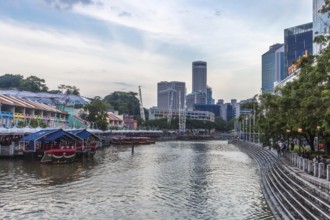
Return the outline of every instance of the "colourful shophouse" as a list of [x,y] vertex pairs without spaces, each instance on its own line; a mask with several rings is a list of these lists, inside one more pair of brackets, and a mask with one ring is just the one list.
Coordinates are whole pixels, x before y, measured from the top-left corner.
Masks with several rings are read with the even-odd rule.
[[60,127],[67,126],[68,113],[64,111],[59,110],[52,106],[20,98],[9,95],[0,95],[0,126],[10,128],[18,124],[20,122],[24,122],[27,126],[29,123],[32,119],[45,123],[48,127]]

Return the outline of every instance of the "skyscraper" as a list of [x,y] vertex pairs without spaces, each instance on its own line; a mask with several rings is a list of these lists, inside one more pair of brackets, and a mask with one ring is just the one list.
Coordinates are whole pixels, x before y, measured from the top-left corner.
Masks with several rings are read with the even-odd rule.
[[212,88],[208,86],[207,89],[207,104],[214,104],[213,93],[212,92]]
[[305,53],[307,50],[308,55],[313,55],[313,22],[285,29],[284,32],[284,45],[285,67],[285,77],[288,76],[288,67],[292,65],[292,63],[297,61],[299,57],[302,57]]
[[192,63],[192,93],[196,93],[195,92],[199,93],[199,92],[207,94],[207,63],[203,61],[196,61]]
[[[157,107],[163,109],[178,109],[181,107],[183,110],[184,106],[184,102],[186,93],[186,89],[185,82],[180,82],[174,81],[170,82],[162,81],[157,84]],[[179,103],[180,102],[181,106],[179,108]],[[179,97],[180,97],[180,101],[179,102]]]
[[262,93],[268,93],[273,92],[275,82],[278,82],[284,79],[284,45],[282,44],[275,44],[271,46],[270,46],[269,50],[265,53],[262,56]]
[[[325,3],[324,0],[313,0],[313,39],[318,36],[323,35],[329,34],[330,32],[330,19],[328,15],[326,14],[321,14],[319,11]],[[314,43],[313,46],[313,53],[314,55],[318,55],[322,50],[324,47],[324,45]]]

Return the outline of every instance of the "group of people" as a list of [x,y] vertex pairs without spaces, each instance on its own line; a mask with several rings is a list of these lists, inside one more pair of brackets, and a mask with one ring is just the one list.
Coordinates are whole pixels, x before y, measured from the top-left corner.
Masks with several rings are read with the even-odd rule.
[[[327,165],[327,157],[325,156],[314,156],[316,157],[311,156],[310,152],[306,150],[304,150],[298,153],[299,155],[300,156],[307,159],[312,159],[315,164],[315,162],[320,163],[324,163],[326,167]],[[291,147],[291,150],[294,150],[294,145],[293,141],[289,146],[285,145],[287,144],[283,141],[279,141],[281,142],[276,143],[275,148],[277,150],[277,154],[279,158],[280,157],[284,155],[284,153],[288,148],[289,147]]]
[[277,153],[280,158],[281,155],[282,157],[284,153],[287,148],[286,144],[283,142],[279,142],[276,147],[277,149]]
[[327,164],[327,160],[325,156],[317,156],[313,158],[313,162],[316,163],[314,162],[320,163],[324,163],[326,167]]

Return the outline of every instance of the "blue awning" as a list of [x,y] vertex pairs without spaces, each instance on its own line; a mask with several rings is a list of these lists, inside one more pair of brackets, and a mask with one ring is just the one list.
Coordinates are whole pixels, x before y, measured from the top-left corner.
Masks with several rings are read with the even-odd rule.
[[41,130],[37,132],[31,134],[22,138],[20,141],[28,142],[31,141],[37,140],[43,137],[58,131],[59,130],[63,130],[61,129],[51,129],[47,130]]
[[48,130],[42,130],[35,133],[33,133],[27,136],[22,138],[20,141],[27,142],[39,140],[37,141],[44,141],[42,142],[48,141],[46,142],[54,141],[60,138],[65,138],[63,139],[69,140],[76,141],[80,139],[78,136],[76,136],[73,134],[66,132],[61,129],[52,129]]
[[85,140],[86,139],[90,137],[93,137],[97,139],[101,139],[99,137],[90,132],[85,129],[81,129],[83,130],[72,130],[67,132],[75,135]]
[[62,130],[58,130],[60,131],[55,132],[40,139],[39,140],[43,142],[49,142],[54,141],[58,139],[67,140],[76,141],[80,139],[76,136],[73,136],[75,135],[69,133]]

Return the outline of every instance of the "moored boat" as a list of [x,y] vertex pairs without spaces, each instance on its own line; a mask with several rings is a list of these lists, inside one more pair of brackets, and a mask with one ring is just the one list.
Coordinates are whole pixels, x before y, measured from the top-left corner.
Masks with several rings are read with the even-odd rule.
[[81,129],[77,130],[72,130],[66,131],[77,136],[82,140],[80,141],[78,141],[76,148],[76,158],[88,157],[92,157],[95,155],[98,142],[100,142],[100,138],[96,135],[92,133],[85,129]]
[[137,145],[150,144],[154,144],[155,142],[156,141],[148,137],[134,137],[118,136],[114,136],[116,137],[112,137],[112,144],[117,145]]
[[73,162],[76,156],[77,149],[76,148],[77,143],[82,140],[81,138],[65,131],[61,129],[51,129],[47,130],[45,129],[29,135],[25,137],[20,140],[20,146],[23,150],[24,156],[30,158],[40,160],[41,163],[64,163]]
[[52,149],[50,150],[45,150],[43,156],[41,160],[41,163],[64,163],[73,162],[76,156],[76,149]]

